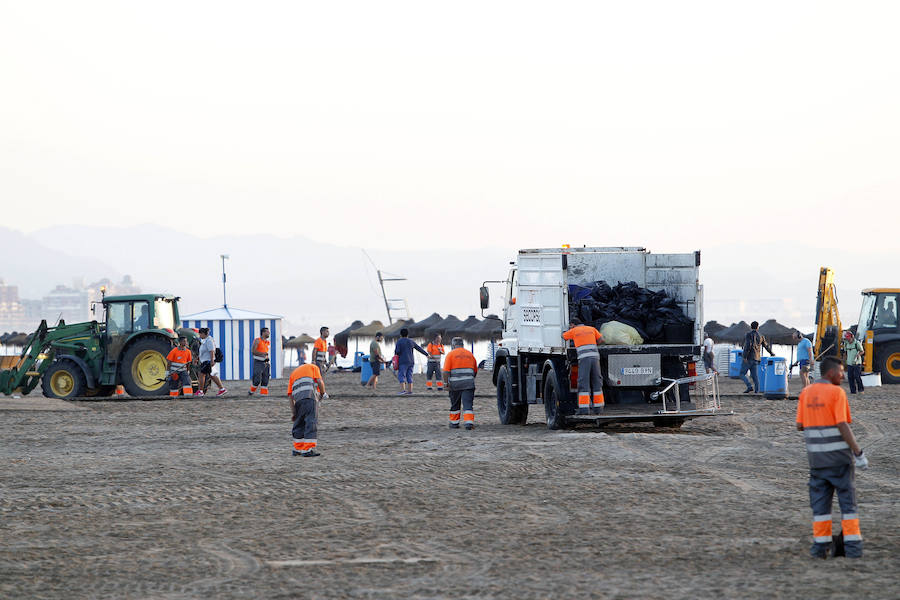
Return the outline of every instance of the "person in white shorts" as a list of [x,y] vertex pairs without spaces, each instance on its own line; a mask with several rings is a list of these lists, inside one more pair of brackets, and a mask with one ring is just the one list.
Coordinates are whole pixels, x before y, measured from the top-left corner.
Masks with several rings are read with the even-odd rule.
[[207,375],[218,388],[217,396],[222,396],[227,391],[220,380],[218,366],[215,360],[215,352],[216,346],[215,341],[209,334],[209,328],[199,328],[199,335],[201,342],[199,352],[199,360],[200,364],[199,375],[199,387],[194,396],[203,396]]

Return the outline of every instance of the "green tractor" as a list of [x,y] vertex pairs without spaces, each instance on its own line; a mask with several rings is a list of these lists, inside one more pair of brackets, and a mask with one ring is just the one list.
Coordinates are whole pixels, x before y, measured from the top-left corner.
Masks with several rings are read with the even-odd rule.
[[152,396],[166,394],[167,356],[180,335],[187,337],[190,345],[195,346],[197,336],[193,330],[179,327],[178,298],[162,293],[104,297],[102,301],[104,320],[69,325],[61,321],[56,327],[48,327],[45,320],[30,337],[15,365],[0,372],[0,393],[30,393],[40,382],[45,397],[72,398],[83,396],[110,396],[119,384],[133,397]]

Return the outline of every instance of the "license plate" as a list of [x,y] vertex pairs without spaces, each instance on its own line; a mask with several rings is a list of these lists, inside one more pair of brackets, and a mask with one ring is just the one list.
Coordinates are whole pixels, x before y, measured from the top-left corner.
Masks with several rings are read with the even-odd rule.
[[649,375],[653,374],[653,367],[631,367],[629,368],[623,368],[623,375]]

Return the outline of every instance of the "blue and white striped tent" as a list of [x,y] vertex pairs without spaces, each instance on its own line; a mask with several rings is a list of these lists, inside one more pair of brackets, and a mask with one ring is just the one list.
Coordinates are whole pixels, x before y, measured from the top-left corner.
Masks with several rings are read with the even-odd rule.
[[252,375],[250,348],[253,341],[259,334],[260,328],[269,327],[271,335],[270,340],[271,372],[270,377],[278,378],[282,377],[284,360],[282,344],[282,325],[280,316],[226,307],[222,307],[202,312],[181,316],[184,327],[193,328],[208,327],[212,336],[224,355],[224,361],[219,364],[221,380],[250,380]]

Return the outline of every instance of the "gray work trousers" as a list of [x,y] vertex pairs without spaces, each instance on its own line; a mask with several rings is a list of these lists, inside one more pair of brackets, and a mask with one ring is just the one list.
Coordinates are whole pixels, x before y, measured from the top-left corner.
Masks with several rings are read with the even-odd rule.
[[252,367],[252,385],[254,388],[259,387],[268,387],[270,372],[270,362],[252,359],[253,366]]
[[595,357],[587,357],[578,360],[578,378],[577,385],[579,394],[587,394],[592,397],[598,394],[602,394],[602,377],[599,359]]
[[[849,557],[858,557],[862,555],[862,541],[858,531],[858,518],[855,488],[855,465],[851,463],[841,466],[810,469],[809,484],[810,503],[814,517],[814,537],[816,533],[816,522],[827,521],[828,525],[822,533],[831,536],[831,517],[833,497],[836,491],[841,512],[845,554]],[[814,541],[811,551],[815,554],[820,553],[830,547],[831,541]]]
[[317,444],[317,425],[318,421],[317,412],[317,402],[314,395],[308,398],[295,399],[294,406],[294,415],[292,433],[295,451],[304,452],[314,449]]

